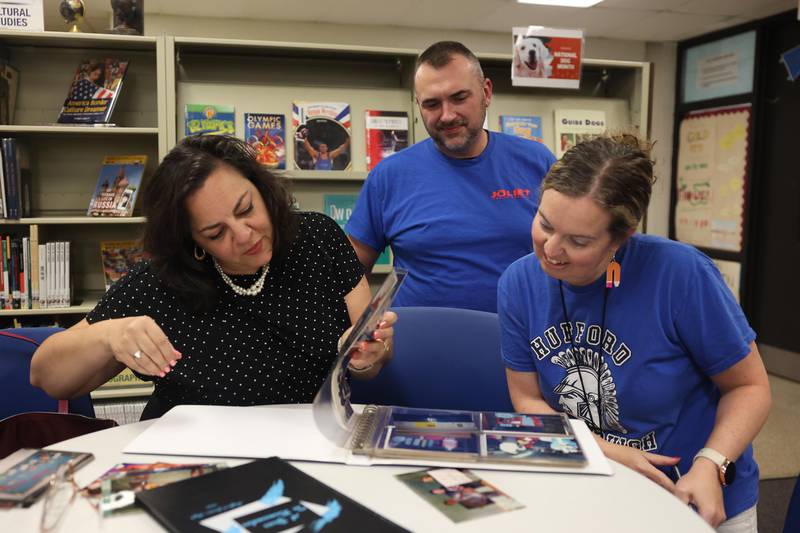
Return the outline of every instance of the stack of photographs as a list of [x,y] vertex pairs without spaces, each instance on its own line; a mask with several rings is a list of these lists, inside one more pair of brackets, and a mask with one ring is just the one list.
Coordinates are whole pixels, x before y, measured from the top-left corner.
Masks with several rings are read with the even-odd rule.
[[361,451],[378,457],[410,457],[446,460],[538,464],[579,467],[586,464],[586,460],[565,414],[522,414],[518,413],[427,410],[396,407],[385,408],[382,421],[378,422],[370,445],[364,446]]

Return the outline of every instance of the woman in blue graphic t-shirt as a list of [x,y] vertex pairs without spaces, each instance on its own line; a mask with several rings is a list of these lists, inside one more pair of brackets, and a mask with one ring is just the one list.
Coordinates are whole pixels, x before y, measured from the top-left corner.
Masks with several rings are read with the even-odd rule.
[[657,237],[634,233],[649,204],[654,176],[649,144],[631,135],[601,137],[574,146],[550,170],[542,183],[540,205],[531,229],[535,252],[514,262],[499,279],[498,304],[502,328],[502,349],[512,401],[517,412],[561,411],[587,422],[608,457],[637,471],[696,507],[701,516],[720,532],[756,531],[755,507],[758,497],[758,471],[750,444],[767,417],[771,401],[770,388],[753,332],[714,263],[693,247]]

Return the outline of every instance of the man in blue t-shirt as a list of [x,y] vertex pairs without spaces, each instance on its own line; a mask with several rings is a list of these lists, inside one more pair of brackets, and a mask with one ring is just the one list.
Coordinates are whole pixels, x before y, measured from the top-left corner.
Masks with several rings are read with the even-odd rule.
[[409,274],[395,299],[396,306],[433,306],[465,308],[496,312],[496,281],[510,263],[532,251],[530,228],[536,209],[539,184],[556,158],[540,143],[482,129],[492,96],[492,82],[485,78],[477,58],[460,43],[446,41],[434,44],[419,56],[415,78],[415,95],[425,127],[430,137],[386,159],[376,166],[367,178],[346,229],[361,262],[369,273],[380,253],[387,245],[392,247],[395,267],[407,269]]

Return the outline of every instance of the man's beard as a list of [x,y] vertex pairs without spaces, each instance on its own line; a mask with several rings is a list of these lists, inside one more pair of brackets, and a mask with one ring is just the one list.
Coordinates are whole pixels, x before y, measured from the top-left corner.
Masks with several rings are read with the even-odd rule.
[[[437,145],[446,151],[456,155],[469,153],[477,141],[483,130],[483,123],[485,120],[485,107],[484,109],[484,118],[481,122],[480,126],[476,128],[470,128],[468,123],[465,120],[461,119],[448,123],[437,123],[434,131],[428,130],[428,133]],[[439,130],[453,126],[465,126],[465,132],[456,137],[448,137]]]

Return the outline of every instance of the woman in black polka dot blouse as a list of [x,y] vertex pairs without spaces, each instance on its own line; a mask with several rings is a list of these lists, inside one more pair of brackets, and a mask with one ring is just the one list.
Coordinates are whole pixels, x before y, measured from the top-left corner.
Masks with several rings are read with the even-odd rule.
[[[370,291],[361,266],[344,233],[333,220],[321,214],[293,211],[290,196],[282,183],[257,163],[248,145],[227,135],[185,138],[161,163],[143,193],[147,219],[143,241],[148,260],[140,263],[112,287],[86,318],[71,328],[48,338],[33,356],[30,381],[58,399],[74,397],[96,389],[127,366],[143,378],[154,381],[155,389],[142,418],[156,418],[177,404],[245,405],[310,402],[322,384],[337,352],[337,342],[370,301]],[[357,377],[372,378],[390,356],[395,313],[387,312],[372,341],[363,343],[351,359],[351,369]]]

